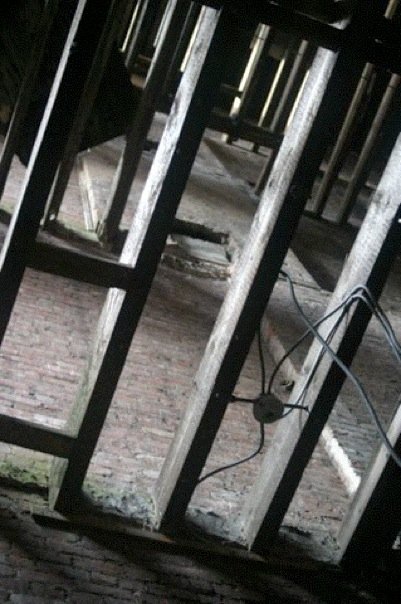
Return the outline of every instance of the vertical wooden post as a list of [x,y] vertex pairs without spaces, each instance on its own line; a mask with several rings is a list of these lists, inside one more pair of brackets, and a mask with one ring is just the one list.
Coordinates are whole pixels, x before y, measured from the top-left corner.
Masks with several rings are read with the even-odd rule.
[[174,525],[184,514],[211,447],[273,288],[322,158],[322,138],[328,137],[328,131],[337,131],[351,96],[354,70],[360,66],[351,61],[351,50],[345,47],[337,58],[331,51],[319,50],[312,67],[292,123],[283,141],[241,257],[239,261],[195,378],[190,400],[165,462],[155,491],[156,525]]
[[68,423],[68,429],[78,437],[66,463],[55,463],[52,474],[50,496],[52,504],[59,509],[67,510],[76,505],[84,478],[129,349],[130,344],[147,298],[177,208],[222,80],[228,48],[236,34],[236,24],[225,11],[217,12],[212,9],[204,9],[201,22],[188,65],[183,77],[175,99],[121,256],[121,262],[134,267],[134,279],[125,292],[110,289],[99,323],[93,349],[78,397]]
[[180,68],[184,60],[186,54],[200,14],[201,6],[198,2],[190,2],[189,7],[180,36],[167,72],[167,75],[164,82],[162,95],[163,97],[170,94],[175,94],[180,77]]
[[340,167],[346,155],[348,148],[347,144],[352,134],[355,121],[357,118],[361,103],[364,97],[374,71],[374,66],[371,64],[367,64],[364,69],[345,120],[332,152],[326,169],[313,202],[312,212],[319,216],[321,216],[328,198],[332,186],[337,176]]
[[139,105],[136,109],[130,129],[126,145],[118,164],[113,180],[108,200],[102,217],[97,227],[97,233],[102,240],[109,242],[115,238],[127,200],[131,186],[136,174],[148,133],[162,90],[163,81],[182,26],[183,14],[183,6],[179,0],[174,0],[170,3],[165,24],[165,31],[158,46],[150,68],[140,100]]
[[132,71],[134,65],[142,46],[147,37],[154,22],[162,0],[139,0],[138,13],[137,11],[136,22],[132,31],[125,58],[125,63],[128,71]]
[[46,201],[60,160],[64,151],[67,137],[77,110],[83,89],[97,51],[99,41],[109,14],[110,2],[103,0],[80,0],[76,2],[77,7],[50,95],[30,159],[21,195],[13,214],[0,257],[0,343],[4,336],[23,275],[29,254],[36,238]]
[[[385,446],[381,444],[368,469],[353,500],[347,515],[344,519],[337,540],[343,561],[348,566],[354,569],[374,567],[383,556],[390,551],[401,528],[401,469],[390,456]],[[393,418],[387,431],[387,438],[400,458],[401,456],[401,407],[400,405]]]
[[[266,67],[269,57],[269,50],[274,40],[274,31],[266,25],[259,24],[255,32],[255,36],[251,53],[239,87],[241,94],[241,98],[234,100],[230,113],[230,117],[238,121],[242,120],[247,113],[254,99],[259,84],[261,73],[264,73],[264,77],[273,80],[275,70],[271,69],[266,73]],[[222,140],[230,144],[234,138],[229,135],[223,135]]]
[[31,55],[28,62],[16,104],[14,108],[2,149],[0,160],[0,198],[1,198],[13,158],[18,148],[21,127],[22,127],[36,83],[48,36],[51,29],[58,6],[60,0],[50,0],[43,9],[43,13],[34,44]]
[[[310,412],[300,416],[295,412],[278,425],[262,465],[259,477],[249,497],[243,513],[243,526],[244,540],[250,548],[263,549],[269,539],[276,534],[304,471],[345,379],[345,374],[327,353],[320,365],[306,394],[305,402]],[[401,235],[399,190],[401,186],[401,173],[399,169],[401,158],[401,140],[400,136],[351,252],[346,262],[327,311],[331,311],[359,284],[368,287],[375,299],[379,298],[399,245]],[[359,299],[349,312],[346,325],[342,326],[340,335],[332,341],[331,347],[346,366],[350,366],[371,317],[371,312]],[[315,340],[305,360],[301,374],[302,378],[298,382],[289,402],[294,403],[304,386],[321,348],[320,343]],[[336,320],[335,316],[320,329],[323,339],[329,334]]]
[[[327,167],[314,200],[311,211],[317,215],[321,216],[333,185],[341,165],[346,155],[349,141],[360,106],[365,95],[374,72],[374,66],[368,62],[365,66],[340,133],[333,150]],[[399,0],[389,0],[385,13],[386,19],[391,19],[394,15],[399,4]],[[341,220],[341,208],[340,210],[339,222]]]
[[119,29],[121,16],[124,9],[124,0],[114,0],[111,5],[108,23],[92,67],[82,95],[78,109],[74,117],[73,124],[69,133],[63,154],[46,207],[42,224],[46,227],[50,221],[56,219],[65,193],[81,140],[83,131],[91,112],[109,57]]
[[284,130],[305,77],[306,73],[310,66],[314,55],[316,52],[316,48],[314,44],[303,40],[299,47],[297,55],[294,61],[278,104],[270,125],[271,131],[277,134],[282,134]]
[[[298,54],[294,62],[291,72],[288,77],[287,83],[284,89],[271,124],[271,129],[273,133],[279,134],[283,133],[293,107],[300,90],[313,57],[316,52],[316,47],[309,42],[303,41],[300,46]],[[278,148],[270,149],[270,155],[258,178],[254,188],[256,195],[260,195],[264,188],[268,179],[277,154]]]
[[393,74],[384,95],[372,124],[367,138],[358,159],[351,178],[341,202],[336,221],[343,225],[348,219],[351,213],[358,194],[366,179],[370,169],[373,150],[381,129],[393,102],[393,98],[400,86],[401,76]]

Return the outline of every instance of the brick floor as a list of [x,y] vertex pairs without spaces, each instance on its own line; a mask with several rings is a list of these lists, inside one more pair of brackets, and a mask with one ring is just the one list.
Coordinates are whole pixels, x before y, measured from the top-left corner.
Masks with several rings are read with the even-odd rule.
[[[152,489],[188,398],[191,384],[227,286],[224,281],[205,279],[160,266],[147,306],[135,337],[101,437],[89,470],[85,488],[102,504],[143,521],[152,513]],[[63,426],[78,390],[93,331],[105,297],[105,290],[27,270],[0,356],[0,412],[53,426]],[[182,217],[197,221],[206,208],[206,222],[219,229],[233,229],[235,243],[240,246],[246,235],[254,208],[247,187],[229,174],[222,163],[213,159],[204,144],[180,209]],[[317,534],[320,541],[325,541],[325,530],[334,535],[349,504],[349,497],[325,450],[318,445],[285,520],[286,525]],[[190,515],[195,522],[226,537],[256,476],[261,461],[260,457],[247,464],[215,476],[197,488],[191,502]],[[207,471],[248,455],[258,444],[257,426],[247,405],[230,405],[206,466]],[[38,481],[46,485],[49,457],[0,444],[0,473],[30,483]],[[347,390],[345,394],[349,412],[362,429],[355,437],[346,422],[338,427],[345,443],[355,442],[359,451],[367,435],[367,451],[371,451],[374,435],[359,404]],[[279,325],[293,326],[293,334],[281,336],[290,343],[300,327],[279,284],[269,312]],[[260,387],[259,366],[256,351],[252,350],[236,390],[246,396],[258,394]],[[77,174],[73,174],[62,211],[62,217],[77,225],[82,225],[83,221]],[[9,203],[15,201],[23,174],[22,168],[16,164],[5,195]],[[386,355],[378,368],[386,372],[386,391],[378,384],[375,395],[382,391],[384,401],[393,392]],[[106,196],[110,173],[103,165],[97,182],[98,195]],[[131,215],[141,187],[134,187],[125,220]],[[365,353],[374,356],[374,340],[379,336],[373,331]],[[320,313],[324,301],[321,296],[311,309]],[[151,158],[150,153],[144,158],[141,169],[143,175]],[[267,355],[267,372],[272,370],[273,360]],[[273,425],[267,431],[266,447],[274,430]],[[228,210],[234,204],[236,209],[229,221]]]

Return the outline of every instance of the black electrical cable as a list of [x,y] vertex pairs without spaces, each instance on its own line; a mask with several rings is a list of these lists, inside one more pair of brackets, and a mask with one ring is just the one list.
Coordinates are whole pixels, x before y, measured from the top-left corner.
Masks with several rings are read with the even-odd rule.
[[355,374],[351,371],[326,342],[317,330],[304,312],[297,298],[291,277],[284,271],[280,271],[281,274],[288,282],[292,299],[303,321],[324,349],[338,366],[351,381],[356,388],[362,400],[365,404],[375,424],[383,443],[396,465],[401,468],[401,457],[397,454],[389,440],[374,407],[367,394],[362,384]]
[[265,437],[264,424],[260,421],[260,439],[259,444],[257,450],[250,455],[236,462],[231,463],[222,467],[216,469],[210,472],[202,477],[198,479],[197,484],[201,483],[212,476],[224,471],[238,466],[246,462],[251,460],[257,456],[262,450],[264,446]]
[[[387,341],[397,360],[401,363],[401,346],[389,321],[384,311],[376,301],[368,288],[363,285],[356,286],[347,297],[332,310],[313,324],[305,314],[296,297],[293,281],[289,274],[284,271],[280,271],[281,275],[286,279],[289,284],[292,297],[297,309],[308,328],[283,356],[276,365],[269,379],[267,390],[267,394],[271,394],[274,380],[279,370],[285,361],[309,335],[314,335],[322,345],[318,358],[309,374],[301,392],[293,404],[283,404],[288,409],[279,419],[286,418],[294,409],[309,410],[302,403],[319,365],[325,353],[328,352],[357,388],[362,399],[368,407],[381,437],[386,447],[397,464],[401,467],[401,460],[397,455],[387,437],[374,408],[362,385],[350,369],[345,366],[329,345],[343,320],[348,313],[353,303],[359,300],[366,304],[369,309],[379,322],[385,332]],[[223,471],[240,465],[251,460],[259,454],[263,448],[265,439],[264,426],[261,421],[260,426],[261,434],[259,446],[255,452],[243,459],[212,471],[199,479],[198,484],[212,476]],[[261,394],[266,394],[266,372],[261,333],[261,327],[259,326],[257,337],[261,374]],[[335,315],[338,311],[342,311],[324,341],[317,330],[323,323]],[[260,397],[253,398],[239,397],[232,395],[231,402],[235,402],[255,404]]]

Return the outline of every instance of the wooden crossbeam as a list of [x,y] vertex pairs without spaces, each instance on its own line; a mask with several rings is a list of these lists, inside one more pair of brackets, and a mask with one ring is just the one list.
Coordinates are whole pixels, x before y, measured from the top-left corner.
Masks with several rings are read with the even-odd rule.
[[17,150],[20,139],[21,128],[24,122],[37,80],[47,41],[60,0],[50,0],[43,8],[43,12],[32,50],[21,85],[16,104],[14,108],[2,149],[0,159],[0,199],[2,196],[6,181],[11,165],[14,156]]
[[280,144],[282,140],[282,136],[278,134],[273,133],[266,128],[261,127],[257,124],[245,119],[238,120],[219,110],[215,109],[211,114],[208,126],[212,129],[227,134],[230,138],[243,139],[252,142],[257,145],[264,146],[271,148],[277,148]]
[[149,292],[178,205],[223,77],[228,48],[236,31],[236,24],[231,18],[210,9],[204,11],[188,65],[184,74],[132,223],[121,257],[121,262],[134,266],[137,273],[136,283],[125,294],[112,289],[109,293],[99,323],[92,353],[81,388],[68,423],[68,430],[78,436],[68,461],[54,464],[51,480],[50,501],[58,509],[69,509],[75,505],[92,455],[109,407],[133,337]]
[[110,259],[100,257],[80,251],[56,246],[52,244],[40,241],[35,243],[31,254],[28,259],[27,265],[32,268],[40,271],[96,285],[107,288],[115,288],[126,290],[135,280],[135,269],[129,266]]
[[[347,514],[342,523],[337,540],[342,558],[344,563],[353,569],[374,567],[380,559],[390,551],[401,528],[401,470],[390,456],[385,446],[381,444],[364,477]],[[399,406],[387,430],[387,438],[401,459],[401,406]]]
[[353,90],[353,86],[359,66],[357,61],[351,60],[351,50],[343,49],[337,58],[332,52],[320,49],[317,54],[291,125],[285,135],[269,180],[263,195],[240,260],[237,264],[235,272],[194,381],[195,385],[189,398],[190,403],[186,410],[160,475],[155,491],[156,525],[174,525],[184,514],[215,437],[274,285],[325,151],[329,135],[338,131]]
[[[114,2],[89,0],[76,0],[77,7],[49,98],[30,159],[21,195],[13,214],[0,257],[0,343],[4,336],[28,259],[36,238],[45,206],[59,162],[63,154],[69,132],[93,61],[96,55],[100,38],[108,21],[109,11]],[[74,52],[74,46],[79,42],[80,52]]]
[[53,430],[24,420],[0,414],[0,441],[10,444],[52,455],[64,458],[68,457],[74,440],[72,436],[62,432]]
[[[346,375],[327,354],[316,372],[313,380],[308,389],[304,402],[309,408],[309,413],[300,416],[295,412],[278,425],[272,442],[263,462],[259,476],[249,497],[243,513],[244,539],[249,547],[260,549],[266,546],[267,540],[276,534],[327,419],[343,384]],[[394,258],[399,249],[401,231],[400,218],[401,214],[399,192],[401,185],[401,175],[399,169],[401,158],[401,136],[397,143],[351,252],[346,262],[327,311],[331,312],[358,284],[368,287],[375,299],[379,297]],[[334,339],[331,346],[345,365],[350,366],[371,317],[371,311],[359,300],[349,311],[346,325],[341,327],[342,334]],[[305,360],[301,374],[303,378],[299,380],[289,402],[295,403],[320,352],[321,346],[315,339]],[[322,337],[328,336],[336,320],[336,315],[321,328]]]

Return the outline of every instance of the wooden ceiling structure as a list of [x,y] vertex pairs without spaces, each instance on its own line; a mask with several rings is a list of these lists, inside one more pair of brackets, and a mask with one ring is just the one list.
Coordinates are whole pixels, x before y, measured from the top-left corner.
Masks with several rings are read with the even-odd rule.
[[[65,430],[61,431],[0,415],[0,440],[54,455],[49,494],[50,505],[64,514],[79,510],[81,488],[121,373],[205,128],[219,120],[214,107],[230,61],[230,48],[244,26],[250,29],[262,24],[293,34],[317,47],[292,120],[283,136],[269,135],[276,152],[245,247],[241,255],[194,380],[193,391],[155,487],[153,529],[173,529],[182,522],[273,289],[331,137],[339,137],[359,78],[367,62],[398,76],[401,72],[400,26],[385,15],[381,2],[301,2],[223,0],[196,2],[173,0],[168,3],[158,42],[116,174],[106,214],[97,227],[100,238],[116,232],[160,95],[160,89],[177,44],[177,33],[183,28],[183,16],[198,24],[191,52],[171,106],[166,125],[119,260],[56,246],[41,226],[49,224],[56,214],[113,44],[136,5],[122,0],[71,0],[70,25],[46,108],[33,146],[19,203],[12,213],[0,259],[0,333],[3,340],[26,266],[109,288],[80,389]],[[300,419],[295,413],[279,425],[243,511],[241,544],[262,553],[278,530],[346,376],[326,354],[306,395],[310,413]],[[378,300],[398,249],[401,233],[401,140],[399,136],[327,309],[331,312],[355,286],[366,286]],[[369,555],[372,563],[391,547],[401,528],[401,471],[382,445],[361,483],[338,539],[342,558],[359,565]],[[4,186],[35,78],[58,2],[48,0],[37,45],[10,122],[1,158],[1,181]],[[345,365],[350,366],[372,314],[361,301],[350,309],[347,325],[330,345]],[[320,341],[314,340],[291,399],[295,402],[320,351]],[[401,408],[386,431],[392,446],[401,455]],[[226,134],[242,136],[234,119],[226,121]],[[141,25],[152,2],[139,2]],[[321,329],[322,338],[329,334],[334,322],[327,321]],[[132,54],[137,37],[130,40]]]

